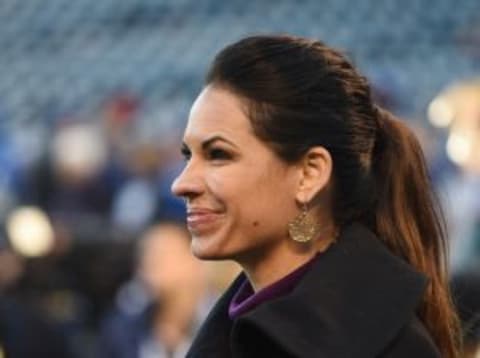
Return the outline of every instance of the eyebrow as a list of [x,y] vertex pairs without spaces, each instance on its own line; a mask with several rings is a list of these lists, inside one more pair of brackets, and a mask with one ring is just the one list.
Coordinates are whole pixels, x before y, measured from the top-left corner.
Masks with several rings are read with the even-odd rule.
[[[204,150],[205,150],[215,142],[217,141],[221,141],[231,145],[231,146],[235,146],[233,147],[238,148],[238,146],[229,140],[223,137],[218,135],[214,135],[214,136],[204,141],[201,146],[203,151]],[[182,144],[182,147],[188,147],[184,141]]]

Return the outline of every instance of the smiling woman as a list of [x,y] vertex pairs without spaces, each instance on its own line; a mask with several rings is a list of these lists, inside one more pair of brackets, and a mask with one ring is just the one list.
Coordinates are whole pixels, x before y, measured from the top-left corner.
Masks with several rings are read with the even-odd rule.
[[192,238],[192,251],[198,258],[211,260],[232,259],[239,263],[244,270],[215,306],[191,348],[188,357],[406,357],[457,357],[456,318],[447,291],[442,227],[435,208],[421,151],[412,133],[401,123],[372,103],[368,84],[341,54],[317,41],[285,36],[258,36],[244,39],[226,48],[218,54],[208,74],[205,86],[193,105],[185,132],[182,152],[186,160],[185,168],[172,185],[172,192],[186,199],[188,225]]
[[[313,168],[304,168],[300,165],[289,165],[279,158],[272,149],[254,135],[250,122],[244,112],[242,104],[238,97],[222,87],[212,85],[206,87],[193,106],[189,122],[185,132],[183,152],[188,161],[185,169],[172,186],[174,193],[188,198],[187,223],[193,238],[192,248],[195,255],[204,259],[233,259],[241,263],[250,276],[250,281],[258,290],[279,278],[314,255],[316,251],[300,245],[294,250],[295,241],[289,240],[285,224],[298,214],[296,199],[305,202],[310,200],[305,195],[313,196],[313,187],[307,194],[304,170],[308,169],[311,179],[315,179],[314,185],[319,187],[327,181],[332,163],[327,151],[317,148],[320,156],[312,160]],[[321,170],[315,166],[324,167],[329,170]],[[318,175],[324,176],[324,180],[318,180]],[[304,188],[297,188],[301,181]]]

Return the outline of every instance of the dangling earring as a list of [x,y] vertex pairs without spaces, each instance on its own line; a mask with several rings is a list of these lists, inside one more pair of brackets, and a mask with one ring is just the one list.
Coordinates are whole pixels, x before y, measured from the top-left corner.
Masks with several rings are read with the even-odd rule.
[[306,243],[312,240],[321,230],[320,226],[315,219],[309,216],[307,205],[305,202],[303,205],[302,212],[288,224],[288,229],[290,237],[295,241],[302,243]]

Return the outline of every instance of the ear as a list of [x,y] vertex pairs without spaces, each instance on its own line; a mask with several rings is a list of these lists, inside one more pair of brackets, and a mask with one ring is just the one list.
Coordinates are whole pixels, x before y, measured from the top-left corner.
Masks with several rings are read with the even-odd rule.
[[321,146],[317,146],[309,149],[307,153],[302,158],[300,163],[300,179],[297,191],[296,200],[301,203],[307,203],[311,201],[324,189],[328,186],[331,178],[333,164],[331,156],[328,150]]

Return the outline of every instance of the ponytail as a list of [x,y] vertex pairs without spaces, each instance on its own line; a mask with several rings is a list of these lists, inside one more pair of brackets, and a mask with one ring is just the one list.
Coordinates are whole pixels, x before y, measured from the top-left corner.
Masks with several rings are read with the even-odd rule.
[[448,284],[445,225],[438,201],[432,189],[424,157],[419,142],[409,128],[385,110],[377,109],[378,133],[374,147],[372,167],[376,192],[376,200],[373,220],[374,230],[392,252],[401,257],[419,271],[427,276],[430,280],[418,313],[445,357],[450,358],[458,358],[459,334],[459,324],[450,296]]

